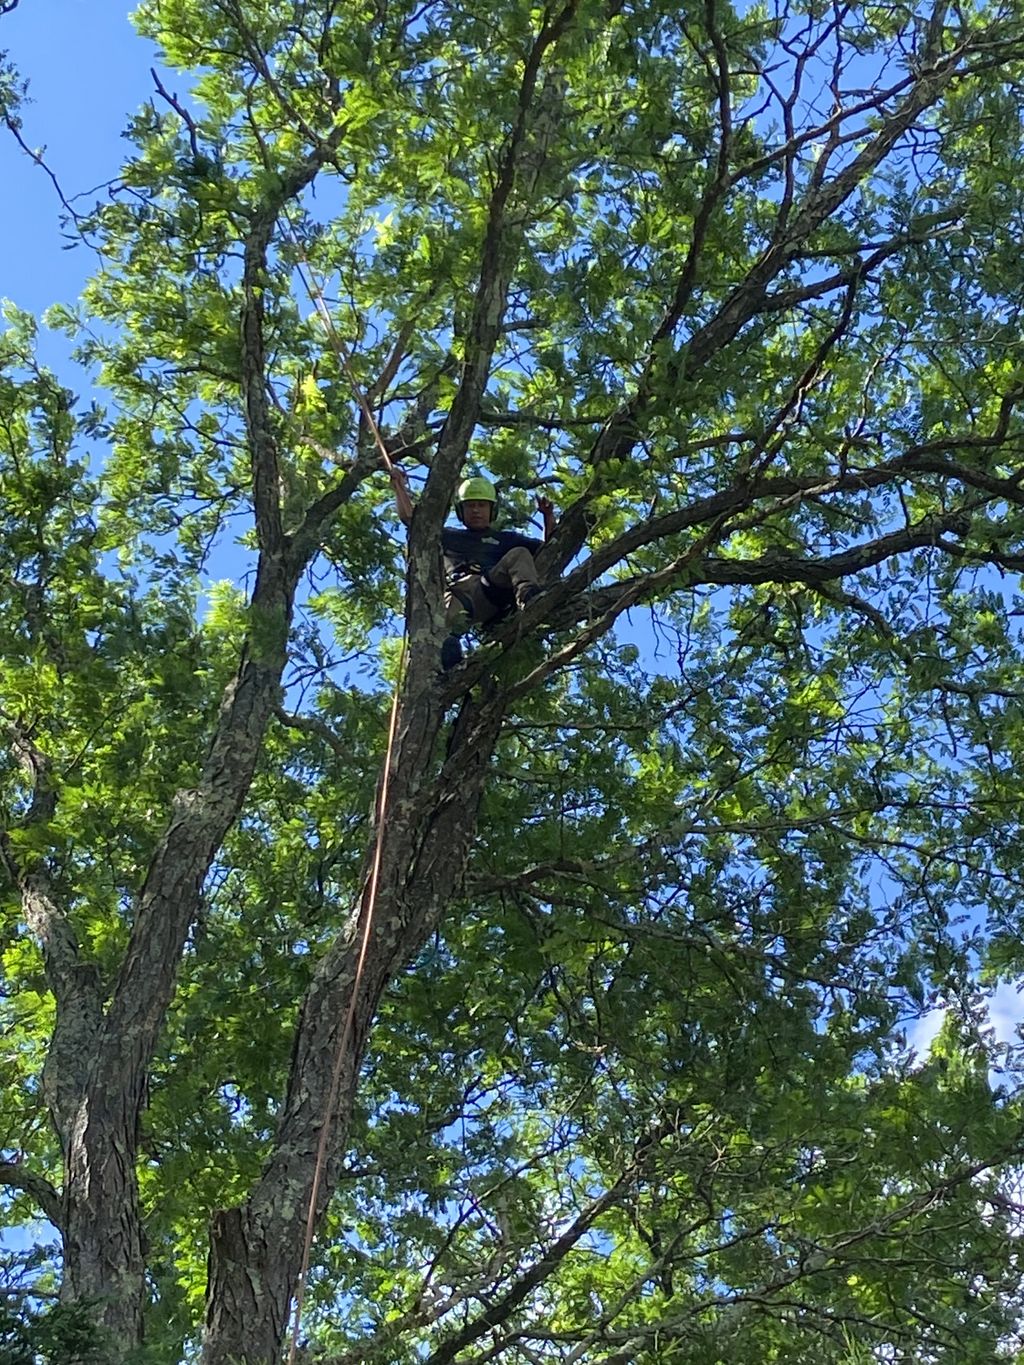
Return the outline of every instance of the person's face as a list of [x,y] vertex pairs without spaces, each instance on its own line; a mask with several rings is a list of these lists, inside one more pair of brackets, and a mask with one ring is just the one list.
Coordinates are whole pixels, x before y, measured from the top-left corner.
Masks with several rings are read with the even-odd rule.
[[487,500],[474,499],[465,501],[462,506],[462,512],[465,525],[470,529],[477,530],[486,528],[490,524],[492,508],[492,504]]

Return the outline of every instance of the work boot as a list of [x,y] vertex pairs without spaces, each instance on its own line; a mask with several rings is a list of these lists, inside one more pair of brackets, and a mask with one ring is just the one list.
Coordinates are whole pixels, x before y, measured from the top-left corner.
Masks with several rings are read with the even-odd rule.
[[529,584],[522,588],[517,596],[517,606],[520,611],[524,610],[532,600],[541,595],[544,589],[538,584]]
[[463,658],[463,652],[459,636],[453,633],[446,636],[442,643],[440,653],[440,660],[442,671],[447,672],[457,667]]

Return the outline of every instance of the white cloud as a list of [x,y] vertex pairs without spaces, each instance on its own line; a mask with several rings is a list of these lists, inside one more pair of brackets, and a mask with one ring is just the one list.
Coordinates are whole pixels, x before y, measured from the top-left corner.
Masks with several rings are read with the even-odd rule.
[[998,1042],[1012,1045],[1021,1043],[1018,1030],[1024,1021],[1024,981],[1017,982],[1001,982],[991,996],[989,1003],[989,1018]]
[[[1019,1047],[1023,1044],[1020,1030],[1024,1023],[1024,979],[1013,982],[1000,982],[995,989],[985,993],[984,1002],[988,1026],[992,1029],[995,1043]],[[943,1023],[946,1012],[945,1007],[936,1007],[906,1028],[907,1045],[916,1054],[919,1064],[927,1060],[930,1048]]]
[[918,1059],[922,1061],[926,1059],[931,1045],[941,1028],[946,1012],[944,1007],[938,1007],[931,1010],[921,1018],[914,1021],[907,1029],[907,1044],[917,1055]]

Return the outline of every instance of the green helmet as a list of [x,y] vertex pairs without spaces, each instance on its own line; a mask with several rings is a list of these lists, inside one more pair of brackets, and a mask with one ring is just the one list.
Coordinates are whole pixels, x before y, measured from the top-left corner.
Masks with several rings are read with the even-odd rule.
[[486,478],[479,476],[474,476],[463,481],[459,486],[456,494],[455,507],[456,516],[460,521],[464,521],[463,512],[463,503],[467,501],[486,501],[495,505],[492,509],[491,517],[492,523],[497,509],[498,495],[495,486]]

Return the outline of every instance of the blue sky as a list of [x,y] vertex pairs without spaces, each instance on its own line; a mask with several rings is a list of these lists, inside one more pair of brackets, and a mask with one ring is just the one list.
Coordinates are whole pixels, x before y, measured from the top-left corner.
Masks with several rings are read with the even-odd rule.
[[[28,82],[30,101],[22,110],[23,138],[32,148],[46,147],[45,157],[68,199],[116,176],[125,151],[121,133],[130,115],[142,104],[154,86],[148,69],[155,64],[155,51],[135,34],[122,0],[23,0],[15,11],[0,18],[0,49]],[[5,127],[0,135],[0,262],[0,294],[35,314],[54,302],[75,300],[97,259],[82,246],[67,252],[60,230],[61,205],[48,176],[21,151]],[[44,357],[52,364],[67,348],[55,338],[44,347]]]
[[[155,52],[133,32],[126,5],[108,0],[22,0],[17,9],[0,19],[0,50],[29,83],[29,102],[21,109],[23,140],[36,150],[45,145],[45,157],[68,199],[116,176],[124,153],[121,134],[130,114],[143,103],[153,86],[148,69],[155,64]],[[74,301],[97,260],[82,245],[68,252],[60,230],[61,204],[49,177],[22,152],[6,128],[0,127],[0,294],[36,315],[52,303]],[[72,388],[81,391],[82,378],[67,365],[68,343],[62,336],[40,334],[40,354]],[[55,1235],[42,1221],[21,1232],[4,1231],[2,1246],[14,1250]]]

